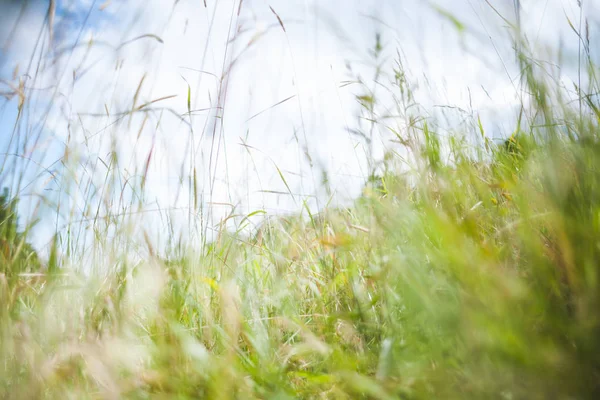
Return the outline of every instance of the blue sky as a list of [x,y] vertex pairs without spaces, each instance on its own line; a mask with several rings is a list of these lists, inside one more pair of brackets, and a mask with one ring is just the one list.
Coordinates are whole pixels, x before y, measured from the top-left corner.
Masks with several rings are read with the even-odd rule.
[[[102,192],[109,150],[116,144],[119,153],[118,182],[127,193],[127,180],[140,179],[134,173],[144,169],[151,151],[145,201],[147,209],[180,210],[189,206],[190,190],[180,184],[182,163],[185,175],[195,166],[204,201],[213,208],[214,223],[227,214],[232,203],[241,214],[260,209],[273,213],[298,211],[304,197],[313,208],[324,205],[330,198],[319,187],[321,168],[328,172],[335,200],[343,202],[359,194],[362,181],[368,170],[363,143],[347,131],[356,127],[359,108],[354,96],[362,90],[346,81],[372,78],[374,67],[368,51],[374,47],[376,31],[381,35],[388,70],[399,51],[423,112],[433,117],[445,110],[448,119],[437,118],[447,131],[458,127],[465,115],[439,106],[453,106],[482,117],[490,137],[501,137],[509,133],[518,102],[518,75],[506,25],[515,21],[513,0],[490,1],[506,21],[482,1],[466,0],[411,1],[379,0],[273,0],[244,0],[238,16],[238,0],[200,1],[87,1],[58,1],[54,25],[55,52],[66,49],[60,58],[48,59],[35,78],[35,87],[50,90],[30,90],[27,110],[29,135],[40,133],[39,143],[27,153],[39,164],[30,164],[28,194],[56,192],[61,184],[41,168],[52,165],[58,175],[76,177],[79,186],[63,202],[67,205],[63,223],[78,213],[87,197]],[[560,37],[567,53],[577,54],[577,41],[566,20],[579,21],[577,2],[565,0],[532,1],[522,1],[522,24],[538,55],[552,60]],[[0,63],[0,77],[6,81],[30,83],[26,67],[46,17],[46,8],[32,3]],[[147,212],[144,222],[163,241],[166,217],[187,232],[188,212]],[[6,148],[16,113],[17,98],[7,102],[0,99],[0,147]],[[155,112],[119,119],[118,113],[130,110],[135,96],[137,106],[158,99]],[[393,145],[389,132],[381,128],[375,147],[378,158]],[[54,162],[64,156],[65,146],[80,168],[75,172]],[[127,210],[135,192],[120,197],[112,211]],[[45,243],[54,226],[65,226],[56,221],[40,229],[38,243]],[[598,0],[585,2],[583,16],[597,15],[600,8]],[[384,89],[375,89],[383,111],[393,103]],[[4,1],[4,20],[14,21],[16,7],[8,9]],[[192,110],[200,110],[191,117],[181,118],[187,111],[188,83]],[[575,70],[573,63],[563,67],[565,83]],[[43,112],[48,117],[42,128],[33,123]],[[597,21],[590,22],[591,38],[597,37]],[[275,193],[288,191],[279,171],[296,197]],[[0,27],[0,45],[7,38],[7,29]],[[404,125],[399,117],[392,122],[401,131]],[[466,27],[462,34],[456,30],[456,20]],[[11,79],[16,64],[20,66],[16,79]],[[315,168],[308,168],[307,151]],[[277,15],[282,19],[286,32],[279,26]],[[232,70],[223,69],[234,61]]]

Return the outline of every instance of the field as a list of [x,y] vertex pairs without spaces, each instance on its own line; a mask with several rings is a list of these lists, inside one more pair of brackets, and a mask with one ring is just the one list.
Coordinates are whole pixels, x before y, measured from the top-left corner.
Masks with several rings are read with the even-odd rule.
[[[274,165],[283,195],[294,199],[295,212],[278,214],[259,209],[241,214],[235,209],[210,224],[198,217],[202,241],[176,237],[161,245],[147,232],[136,236],[133,207],[121,216],[116,205],[123,196],[116,169],[107,168],[101,200],[85,196],[77,206],[62,206],[73,222],[83,218],[91,227],[87,236],[74,228],[56,232],[44,250],[34,250],[29,238],[36,226],[17,222],[18,208],[6,192],[0,203],[0,397],[10,399],[64,398],[293,399],[600,399],[600,115],[598,69],[590,55],[590,38],[574,24],[580,43],[578,102],[568,100],[564,88],[533,55],[526,40],[514,34],[523,103],[502,140],[492,140],[485,121],[474,115],[470,129],[442,135],[438,124],[414,104],[410,75],[403,69],[399,51],[392,66],[384,65],[371,82],[361,82],[356,99],[366,129],[362,131],[370,173],[361,181],[362,194],[346,203],[314,208],[294,192],[283,169]],[[371,126],[392,126],[377,110],[379,99],[368,89],[384,82],[398,112],[408,121],[402,130],[389,129],[396,145],[377,160],[369,151]],[[130,194],[142,207],[153,147],[143,154]],[[22,159],[8,159],[2,173],[5,186],[21,189]],[[195,168],[180,183],[191,188],[189,203],[198,215],[205,215]],[[83,158],[70,157],[62,182],[71,182],[70,193],[82,191],[83,184],[75,170],[84,165]],[[26,90],[15,87],[19,111],[15,120],[1,122],[17,126],[29,117]],[[39,200],[40,209],[59,209],[61,196]],[[191,121],[193,89],[188,84],[186,117]],[[285,31],[285,20],[272,9],[279,30]],[[142,109],[136,93],[130,115]],[[52,212],[37,215],[38,222],[55,217]],[[447,15],[450,24],[463,29],[456,17]],[[383,50],[377,35],[373,57]]]

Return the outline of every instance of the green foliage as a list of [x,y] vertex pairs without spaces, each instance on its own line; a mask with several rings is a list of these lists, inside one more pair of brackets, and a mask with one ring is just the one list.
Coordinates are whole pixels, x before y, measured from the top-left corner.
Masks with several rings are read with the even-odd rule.
[[[180,250],[163,260],[151,247],[147,256],[130,261],[131,248],[120,253],[106,243],[128,242],[126,237],[97,238],[113,262],[99,271],[61,265],[63,273],[47,280],[17,273],[38,268],[36,259],[17,228],[16,203],[5,193],[0,202],[1,239],[6,246],[0,278],[0,398],[174,398],[261,399],[265,398],[404,399],[600,399],[600,132],[593,102],[588,111],[574,110],[552,98],[552,85],[541,81],[530,59],[520,56],[532,105],[526,118],[517,118],[513,135],[496,146],[486,137],[481,120],[477,117],[475,140],[464,131],[445,137],[437,133],[434,119],[411,114],[415,101],[399,61],[391,83],[400,111],[409,123],[405,129],[391,129],[389,120],[377,121],[379,101],[373,89],[357,98],[369,120],[361,137],[369,146],[379,123],[390,129],[409,156],[392,153],[379,163],[372,162],[363,193],[350,207],[313,213],[306,206],[295,215],[265,219],[255,234],[241,232],[251,218],[266,213],[262,210],[248,214],[234,231],[221,230],[216,240],[202,249]],[[56,237],[51,252],[49,269],[56,270],[59,263]],[[454,16],[440,10],[460,31],[465,28]],[[293,194],[280,168],[275,168],[289,193]],[[382,48],[379,36],[374,51],[379,58]]]
[[4,188],[3,193],[0,197],[0,273],[8,277],[12,277],[16,274],[24,272],[29,272],[39,270],[40,264],[36,252],[31,245],[27,242],[25,233],[19,230],[17,210],[18,199],[14,198],[10,198],[8,189]]
[[[600,146],[556,136],[545,142],[528,141],[526,153],[498,145],[490,162],[476,162],[465,155],[453,165],[440,164],[437,145],[427,144],[424,167],[413,180],[397,175],[372,178],[377,190],[367,190],[356,206],[311,217],[312,223],[299,216],[269,222],[250,243],[238,234],[224,234],[203,254],[188,253],[170,262],[149,261],[132,268],[122,263],[99,281],[81,281],[72,275],[22,293],[19,301],[28,304],[32,313],[20,315],[18,323],[4,322],[2,396],[59,397],[68,394],[86,397],[99,390],[104,396],[201,398],[315,398],[492,398],[596,398],[600,389],[599,253],[600,249]],[[85,318],[71,320],[79,312]]]

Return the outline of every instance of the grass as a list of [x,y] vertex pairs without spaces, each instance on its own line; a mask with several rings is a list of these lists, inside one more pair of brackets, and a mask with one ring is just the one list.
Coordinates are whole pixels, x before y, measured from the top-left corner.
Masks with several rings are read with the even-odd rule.
[[[560,99],[561,89],[545,76],[521,45],[524,86],[532,101],[515,124],[515,132],[502,144],[491,143],[479,121],[475,130],[444,137],[438,134],[433,120],[409,113],[414,104],[399,62],[389,88],[412,123],[398,136],[403,152],[391,153],[373,167],[362,195],[347,207],[322,209],[318,214],[303,206],[293,215],[265,218],[260,228],[248,235],[247,221],[265,213],[261,209],[241,219],[233,231],[222,223],[215,240],[200,248],[179,243],[164,250],[147,241],[143,256],[133,257],[124,223],[115,217],[117,229],[108,241],[98,234],[95,239],[107,265],[84,273],[65,253],[57,262],[55,239],[48,269],[11,271],[10,259],[0,274],[0,397],[9,399],[44,398],[245,398],[484,399],[591,399],[600,397],[600,142],[598,109],[593,96],[580,95],[588,103],[574,108]],[[377,119],[375,93],[359,96],[371,124],[386,125]],[[590,62],[590,94],[597,83]],[[293,193],[280,169],[275,167],[286,188]],[[363,137],[373,140],[371,125]]]

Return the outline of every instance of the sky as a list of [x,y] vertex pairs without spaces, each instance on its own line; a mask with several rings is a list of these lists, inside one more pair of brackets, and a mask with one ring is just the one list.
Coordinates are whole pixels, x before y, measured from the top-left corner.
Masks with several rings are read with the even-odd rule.
[[[479,115],[490,138],[499,139],[511,133],[520,104],[519,77],[509,25],[517,25],[514,0],[411,0],[205,0],[55,1],[56,8],[49,19],[47,1],[30,1],[25,9],[20,1],[0,1],[0,94],[21,85],[26,101],[17,126],[19,96],[0,100],[0,146],[3,156],[2,180],[22,173],[25,184],[12,186],[22,196],[25,217],[41,219],[35,231],[35,245],[43,247],[55,231],[75,237],[85,249],[89,223],[96,215],[137,216],[136,233],[146,230],[154,241],[163,243],[180,234],[190,241],[214,238],[211,232],[229,214],[245,215],[258,210],[270,216],[297,212],[305,205],[315,211],[330,205],[344,204],[359,195],[370,169],[368,145],[352,131],[369,128],[355,96],[370,93],[378,100],[378,115],[387,117],[385,126],[378,126],[373,135],[373,158],[379,159],[395,145],[389,127],[403,133],[407,122],[386,87],[394,86],[393,68],[400,57],[421,113],[436,121],[441,135],[471,126]],[[566,58],[559,78],[570,91],[577,76],[578,41],[570,26],[588,18],[591,43],[597,38],[600,0],[582,2],[581,14],[576,0],[522,0],[519,25],[540,58],[555,62],[560,44]],[[372,55],[379,34],[382,50],[376,58]],[[48,205],[37,206],[40,195],[47,199]],[[383,72],[373,83],[378,64]],[[137,189],[144,178],[144,194]],[[326,174],[328,190],[322,183]]]

